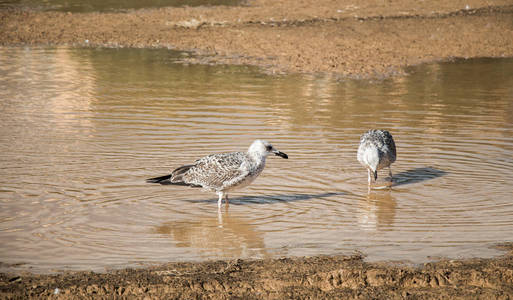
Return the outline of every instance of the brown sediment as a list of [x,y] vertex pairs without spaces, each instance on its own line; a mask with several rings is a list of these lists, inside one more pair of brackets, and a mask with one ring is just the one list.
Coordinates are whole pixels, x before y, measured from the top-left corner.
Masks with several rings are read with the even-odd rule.
[[219,299],[237,298],[246,299],[294,299],[298,298],[321,299],[367,299],[452,299],[511,299],[513,295],[513,254],[511,245],[504,245],[510,252],[505,256],[492,259],[445,260],[416,266],[395,265],[388,263],[365,263],[360,256],[328,256],[258,260],[242,260],[196,263],[173,263],[142,269],[128,269],[113,271],[106,273],[78,272],[49,275],[22,274],[14,275],[0,274],[0,298],[5,299],[45,298],[68,299],[91,297],[111,298],[116,297],[146,299],[198,298]]
[[402,0],[385,2],[381,1],[293,1],[254,0],[237,7],[219,6],[151,9],[114,13],[76,13],[52,12],[6,9],[0,11],[0,45],[60,45],[94,47],[164,47],[181,50],[191,50],[205,56],[190,59],[194,62],[209,63],[249,64],[260,66],[269,72],[327,72],[349,77],[371,77],[403,73],[406,66],[458,57],[513,57],[513,6],[510,1],[486,1],[480,0],[458,1],[426,1]]

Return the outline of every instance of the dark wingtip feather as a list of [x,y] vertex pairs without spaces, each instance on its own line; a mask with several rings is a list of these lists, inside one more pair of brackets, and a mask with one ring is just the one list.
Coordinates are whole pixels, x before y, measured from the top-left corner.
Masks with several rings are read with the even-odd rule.
[[[172,175],[166,175],[164,176],[163,176],[147,179],[146,180],[147,183],[154,183],[167,184],[171,184],[170,180],[171,176]],[[165,182],[167,181],[168,183]]]
[[164,185],[178,185],[196,187],[202,187],[199,185],[184,182],[183,177],[186,172],[192,167],[195,165],[184,165],[174,170],[171,174],[163,176],[147,179],[146,182],[151,183],[158,183]]

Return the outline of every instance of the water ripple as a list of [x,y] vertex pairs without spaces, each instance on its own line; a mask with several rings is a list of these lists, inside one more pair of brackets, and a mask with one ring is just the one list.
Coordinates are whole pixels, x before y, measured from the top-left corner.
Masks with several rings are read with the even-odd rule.
[[[375,83],[360,81],[337,82],[322,76],[265,76],[250,67],[174,65],[178,54],[164,50],[120,49],[116,50],[0,48],[0,129],[0,220],[1,262],[25,263],[22,268],[44,272],[55,269],[99,269],[146,263],[240,257],[259,258],[302,255],[365,253],[368,260],[407,259],[420,263],[433,257],[493,256],[499,252],[488,247],[497,242],[511,241],[513,210],[509,181],[513,174],[513,121],[511,117],[513,86],[513,60],[497,60],[501,74],[478,60],[465,62],[466,71],[486,72],[478,82],[464,82],[456,64],[442,64],[435,70],[444,74],[444,82],[434,81],[430,67],[420,67],[408,77]],[[214,193],[184,187],[147,185],[143,179],[164,173],[211,153],[245,150],[255,138],[266,138],[291,157],[288,161],[269,156],[265,171],[251,186],[232,194],[229,208],[217,213],[217,197]],[[384,127],[393,133],[398,149],[398,160],[393,166],[393,187],[368,191],[366,170],[355,160],[360,134],[370,127]],[[386,181],[387,170],[379,173],[379,180]]]

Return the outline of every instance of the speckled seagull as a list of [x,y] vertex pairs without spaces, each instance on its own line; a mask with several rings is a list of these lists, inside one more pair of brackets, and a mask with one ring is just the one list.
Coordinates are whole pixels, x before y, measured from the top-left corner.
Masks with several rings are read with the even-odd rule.
[[247,186],[255,180],[265,167],[266,157],[272,153],[285,159],[289,158],[286,154],[277,150],[269,143],[263,140],[255,140],[251,145],[247,152],[237,152],[214,154],[207,156],[197,160],[192,164],[182,166],[174,170],[171,174],[159,177],[147,179],[147,182],[164,184],[183,185],[195,187],[202,187],[208,190],[214,191],[219,195],[218,203],[218,207],[221,207],[223,197],[228,204],[228,192],[232,190],[241,188]]
[[357,159],[368,171],[368,181],[369,185],[372,183],[371,172],[375,182],[377,179],[377,171],[388,166],[390,178],[392,178],[392,174],[390,166],[396,159],[396,147],[392,136],[388,131],[372,129],[368,131],[361,136],[360,143],[357,154]]

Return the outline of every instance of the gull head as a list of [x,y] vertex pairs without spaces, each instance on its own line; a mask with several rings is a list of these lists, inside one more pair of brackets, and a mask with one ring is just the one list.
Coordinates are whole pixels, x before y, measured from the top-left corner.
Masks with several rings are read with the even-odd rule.
[[268,142],[264,140],[255,140],[251,145],[248,150],[248,154],[255,155],[261,157],[266,157],[270,154],[275,154],[273,155],[279,156],[283,158],[288,159],[288,155],[276,149]]

